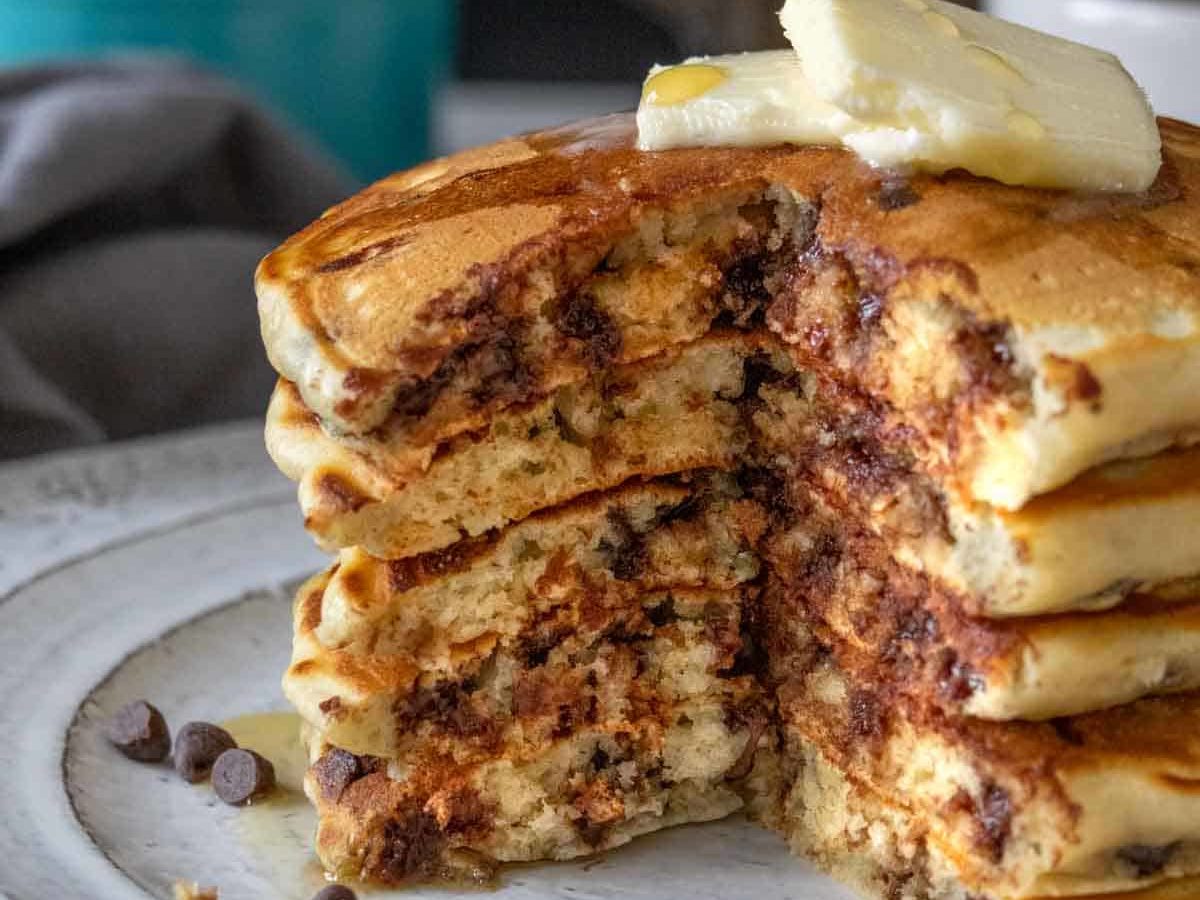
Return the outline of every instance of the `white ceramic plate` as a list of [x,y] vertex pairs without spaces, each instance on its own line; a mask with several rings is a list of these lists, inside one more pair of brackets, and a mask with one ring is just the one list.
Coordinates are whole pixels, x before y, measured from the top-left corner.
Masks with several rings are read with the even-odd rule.
[[[218,886],[222,900],[305,900],[323,884],[309,847],[313,819],[307,805],[295,791],[249,811],[225,807],[206,788],[186,785],[169,768],[128,762],[104,742],[99,723],[122,703],[143,696],[160,707],[175,728],[192,718],[217,721],[286,708],[278,688],[290,641],[289,587],[324,562],[300,527],[292,487],[276,474],[262,451],[259,425],[254,424],[41,459],[0,468],[0,735],[0,896],[12,900],[169,898],[176,878]],[[589,861],[509,868],[495,897],[516,900],[643,898],[846,900],[847,894],[788,855],[780,840],[737,819],[646,838],[633,846]],[[299,767],[281,747],[264,748],[280,767],[281,783],[295,787]],[[453,890],[400,891],[398,898],[451,897]],[[282,732],[273,726],[260,734],[264,742]],[[279,719],[242,720],[242,729]]]

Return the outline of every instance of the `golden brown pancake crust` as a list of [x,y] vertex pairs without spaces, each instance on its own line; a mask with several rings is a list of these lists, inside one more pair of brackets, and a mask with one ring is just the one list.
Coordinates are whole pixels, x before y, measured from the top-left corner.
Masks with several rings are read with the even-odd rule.
[[982,322],[1004,321],[1016,327],[1096,325],[1108,330],[1153,335],[1167,313],[1200,311],[1200,222],[1195,199],[1200,183],[1200,131],[1183,123],[1162,119],[1165,164],[1154,187],[1144,194],[1095,197],[1013,187],[960,175],[914,178],[897,191],[895,180],[866,166],[847,151],[819,147],[707,148],[648,153],[635,150],[633,117],[615,116],[502,142],[385,179],[335,208],[264,259],[257,275],[258,286],[279,296],[317,345],[352,372],[352,392],[371,393],[374,379],[428,378],[448,355],[487,329],[533,272],[541,269],[564,293],[592,272],[616,239],[652,210],[684,206],[698,198],[764,190],[771,184],[784,184],[819,207],[818,247],[847,259],[857,279],[879,297],[941,289]]

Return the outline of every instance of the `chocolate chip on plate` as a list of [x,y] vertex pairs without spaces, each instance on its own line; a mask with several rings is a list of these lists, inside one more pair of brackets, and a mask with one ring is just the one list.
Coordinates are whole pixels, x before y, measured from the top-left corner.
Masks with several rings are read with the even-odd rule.
[[242,749],[231,749],[223,752],[212,767],[212,783],[214,791],[221,800],[232,805],[241,805],[269,791],[275,784],[274,766],[267,760],[253,751]]
[[334,884],[326,887],[319,891],[311,900],[357,900],[355,892],[346,886],[338,884]]
[[137,700],[124,706],[107,722],[105,730],[108,740],[123,754],[130,759],[143,762],[160,762],[169,755],[171,746],[169,729],[161,712],[145,700]]
[[173,758],[174,767],[181,777],[191,783],[202,781],[208,777],[217,758],[226,751],[237,747],[236,741],[226,730],[207,722],[189,722],[180,729],[175,739]]

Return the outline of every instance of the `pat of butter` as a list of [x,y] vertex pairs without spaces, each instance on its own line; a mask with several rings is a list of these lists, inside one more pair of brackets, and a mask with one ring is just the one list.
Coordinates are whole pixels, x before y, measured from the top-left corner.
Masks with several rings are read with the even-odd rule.
[[786,50],[689,59],[676,67],[654,66],[645,82],[637,116],[640,149],[649,150],[715,145],[752,146],[787,142],[838,144],[839,121],[846,118],[837,108],[817,98],[810,89],[796,53]]
[[1109,191],[1139,191],[1150,187],[1161,165],[1160,137],[1152,110],[1141,90],[1113,55],[1008,23],[940,0],[787,0],[780,16],[814,94],[848,115],[841,140],[875,166],[906,166],[939,173],[957,167],[1010,184]]
[[703,146],[756,146],[780,143],[843,144],[874,165],[939,173],[958,168],[1010,184],[1103,191],[1139,191],[1150,187],[1161,165],[1161,144],[1154,115],[1143,93],[1113,55],[1023,28],[938,0],[787,0],[780,15],[795,50],[693,58],[678,66],[653,68],[647,79],[637,117],[640,149],[649,150]]

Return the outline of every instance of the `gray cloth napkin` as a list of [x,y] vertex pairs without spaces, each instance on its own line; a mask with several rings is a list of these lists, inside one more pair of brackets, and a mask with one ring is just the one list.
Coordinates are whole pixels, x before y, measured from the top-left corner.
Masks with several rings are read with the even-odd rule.
[[260,343],[251,278],[257,260],[288,233],[298,229],[355,187],[337,166],[229,84],[178,60],[147,58],[0,72],[0,458],[262,413],[272,380]]

